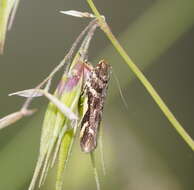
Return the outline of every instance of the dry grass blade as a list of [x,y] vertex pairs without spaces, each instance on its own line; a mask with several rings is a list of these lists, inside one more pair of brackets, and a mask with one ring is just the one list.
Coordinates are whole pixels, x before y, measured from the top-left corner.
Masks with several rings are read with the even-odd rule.
[[20,110],[20,111],[12,113],[0,119],[0,129],[2,129],[8,126],[9,125],[13,124],[14,123],[19,120],[25,116],[27,116],[32,114],[36,111],[34,110]]
[[92,14],[87,12],[82,12],[74,10],[71,10],[67,11],[60,11],[60,13],[72,16],[77,17],[81,17],[92,18],[96,17]]
[[28,90],[24,90],[16,92],[9,94],[9,96],[14,96],[15,95],[28,98],[33,97],[33,98],[43,96],[43,94],[40,90],[39,92],[38,89],[26,89]]
[[48,92],[44,90],[38,89],[28,89],[30,90],[26,90],[17,92],[10,94],[10,96],[15,95],[21,96],[24,97],[39,97],[44,95],[46,97],[58,108],[61,112],[71,120],[77,120],[78,118],[68,107],[57,98]]

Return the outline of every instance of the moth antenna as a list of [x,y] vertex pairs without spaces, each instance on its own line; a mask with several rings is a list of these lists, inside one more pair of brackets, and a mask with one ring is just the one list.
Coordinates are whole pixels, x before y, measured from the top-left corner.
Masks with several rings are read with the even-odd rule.
[[126,109],[128,110],[129,107],[125,98],[123,94],[121,86],[119,81],[115,73],[114,72],[113,70],[113,75],[115,82],[116,80],[116,85],[119,91],[120,96],[123,103]]

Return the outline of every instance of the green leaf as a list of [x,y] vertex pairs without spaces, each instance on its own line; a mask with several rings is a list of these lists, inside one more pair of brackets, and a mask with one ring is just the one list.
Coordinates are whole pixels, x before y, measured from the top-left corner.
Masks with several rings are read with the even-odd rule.
[[59,154],[58,159],[57,171],[56,184],[56,190],[62,190],[63,184],[63,180],[64,170],[68,161],[71,152],[71,148],[73,144],[75,135],[75,131],[72,129],[68,131],[67,131],[64,136],[61,142]]

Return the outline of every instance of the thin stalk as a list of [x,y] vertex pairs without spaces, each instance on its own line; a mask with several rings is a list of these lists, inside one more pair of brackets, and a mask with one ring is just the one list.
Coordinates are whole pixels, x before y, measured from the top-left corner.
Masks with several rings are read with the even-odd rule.
[[[64,58],[53,70],[42,82],[35,87],[35,89],[39,89],[40,88],[47,82],[52,79],[55,74],[66,64],[64,63],[68,63],[69,64],[70,62],[70,60],[78,44],[81,40],[87,31],[94,25],[95,25],[96,21],[94,20],[90,22],[86,28],[82,31],[73,44],[71,48]],[[26,110],[30,104],[33,98],[34,97],[29,97],[24,103],[21,109],[22,110]],[[67,67],[68,69],[69,65],[67,65]],[[69,63],[67,62],[69,61]]]
[[178,121],[162,99],[148,80],[141,71],[135,64],[128,55],[118,41],[114,35],[111,31],[104,18],[102,17],[97,9],[94,4],[92,0],[87,0],[87,2],[95,15],[97,18],[99,22],[99,25],[113,45],[122,58],[123,58],[132,71],[141,82],[146,89],[164,114],[178,133],[184,140],[193,151],[194,151],[194,142],[193,140]]
[[91,152],[90,155],[92,165],[95,179],[96,183],[96,186],[97,190],[101,190],[100,182],[98,172],[96,166],[96,164],[94,152]]

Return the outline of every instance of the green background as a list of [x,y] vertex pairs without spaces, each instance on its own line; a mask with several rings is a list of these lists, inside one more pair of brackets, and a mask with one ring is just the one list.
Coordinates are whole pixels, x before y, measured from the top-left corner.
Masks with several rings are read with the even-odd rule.
[[[104,34],[98,29],[89,50],[89,60],[95,63],[104,57],[113,67],[113,72],[109,89],[103,117],[103,145],[106,169],[106,176],[103,176],[100,161],[98,166],[102,188],[106,190],[193,190],[194,184],[194,154],[172,127],[141,84],[133,75],[106,38]],[[194,0],[124,0],[120,1],[110,0],[95,0],[95,4],[104,15],[112,30],[135,63],[140,67],[180,122],[191,136],[194,137],[193,118],[194,109],[193,104],[194,91],[193,87],[194,33]],[[0,57],[0,118],[19,109],[23,101],[21,97],[7,97],[9,93],[34,87],[58,64],[70,47],[76,37],[87,24],[89,20],[71,17],[60,14],[59,10],[71,10],[90,11],[86,2],[82,0],[56,1],[41,0],[27,1],[21,0],[12,30],[8,33],[4,55]],[[28,188],[38,154],[41,126],[47,101],[41,97],[35,101],[32,106],[40,109],[34,116],[28,117],[9,127],[0,131],[0,190],[23,190]],[[64,179],[64,189],[73,190],[82,189],[87,190],[96,188],[89,156],[81,153],[78,142],[76,142]],[[48,190],[53,189],[54,183],[55,169],[49,173],[48,179],[42,190]],[[128,104],[127,109],[120,98],[118,87],[114,79],[114,74],[119,79],[123,94]],[[54,89],[61,74],[59,74],[53,84]]]

